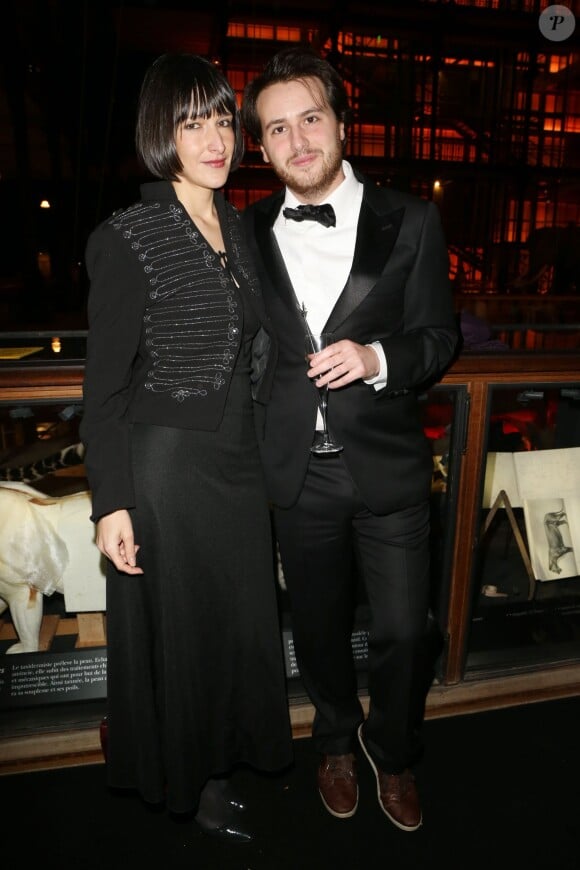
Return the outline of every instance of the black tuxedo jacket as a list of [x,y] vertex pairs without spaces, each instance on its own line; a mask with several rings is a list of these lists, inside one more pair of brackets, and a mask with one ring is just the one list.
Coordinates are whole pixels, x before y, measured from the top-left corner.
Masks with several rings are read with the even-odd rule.
[[[344,444],[343,459],[368,508],[377,513],[385,513],[416,504],[429,496],[432,472],[431,449],[423,431],[417,396],[440,377],[454,356],[458,333],[448,274],[448,255],[437,206],[418,197],[375,186],[373,182],[356,174],[365,183],[351,274],[325,326],[338,339],[349,339],[364,345],[379,340],[384,349],[388,370],[387,386],[380,390],[359,380],[341,389],[330,391],[328,407],[329,430]],[[297,499],[306,474],[317,413],[317,390],[306,374],[303,319],[272,229],[285,195],[281,190],[247,208],[243,216],[250,246],[260,279],[266,308],[278,341],[272,344],[258,395],[258,433],[270,499],[280,507],[290,507]]]

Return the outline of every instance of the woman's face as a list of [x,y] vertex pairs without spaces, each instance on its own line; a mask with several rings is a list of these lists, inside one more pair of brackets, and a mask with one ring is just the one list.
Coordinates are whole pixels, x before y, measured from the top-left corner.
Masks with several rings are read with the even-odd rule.
[[176,136],[176,152],[184,168],[179,176],[180,180],[202,188],[215,190],[221,188],[228,178],[235,144],[235,135],[232,115],[228,113],[215,113],[208,117],[190,118],[179,127]]

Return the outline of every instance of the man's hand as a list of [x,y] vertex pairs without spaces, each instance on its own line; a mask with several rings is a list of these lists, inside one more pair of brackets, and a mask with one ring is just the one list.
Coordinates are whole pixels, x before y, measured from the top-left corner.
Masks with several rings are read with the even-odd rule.
[[119,571],[133,575],[144,573],[142,569],[136,566],[136,556],[139,546],[135,544],[132,523],[128,510],[122,509],[103,516],[97,522],[96,544],[101,553],[109,559]]
[[316,354],[307,355],[311,366],[307,373],[309,377],[316,380],[317,387],[328,384],[330,389],[335,389],[346,385],[360,379],[367,380],[377,376],[379,372],[380,363],[376,352],[372,347],[358,344],[349,340],[344,339],[338,341]]

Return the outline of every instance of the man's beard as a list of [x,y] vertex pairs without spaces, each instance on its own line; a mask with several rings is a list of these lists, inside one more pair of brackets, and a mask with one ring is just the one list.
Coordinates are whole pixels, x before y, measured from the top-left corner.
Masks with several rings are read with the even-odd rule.
[[276,173],[281,181],[295,194],[315,200],[324,194],[333,183],[342,166],[342,149],[340,140],[338,140],[337,147],[323,158],[322,164],[313,169],[301,170],[281,168],[275,168]]

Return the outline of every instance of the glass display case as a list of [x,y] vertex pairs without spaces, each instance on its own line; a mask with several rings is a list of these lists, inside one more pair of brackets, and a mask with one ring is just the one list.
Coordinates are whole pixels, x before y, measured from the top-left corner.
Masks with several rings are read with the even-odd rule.
[[18,735],[62,727],[63,723],[101,715],[106,694],[106,640],[104,563],[94,543],[94,528],[90,520],[90,497],[78,427],[82,413],[82,379],[86,340],[85,333],[50,334],[40,333],[6,333],[0,336],[0,709],[2,713],[0,735],[3,744]]
[[12,368],[26,369],[34,367],[71,365],[75,362],[83,365],[86,354],[86,331],[13,331],[0,333],[0,364],[3,369]]
[[472,609],[467,643],[466,676],[577,660],[580,656],[580,379],[576,382],[544,383],[540,377],[531,382],[489,387],[480,541],[474,568]]
[[554,560],[560,570],[539,579],[540,571],[550,566],[549,515],[568,509],[568,525],[561,523],[552,526],[552,542],[569,542],[570,527],[578,534],[579,519],[569,495],[577,491],[578,400],[580,357],[579,352],[550,352],[462,355],[446,374],[443,383],[464,385],[468,395],[469,413],[457,495],[454,551],[448,603],[447,650],[444,677],[446,687],[456,687],[455,699],[444,708],[449,712],[482,709],[489,705],[505,705],[578,694],[580,683],[580,644],[573,642],[577,634],[578,580],[570,552]]
[[[580,687],[580,511],[577,504],[580,439],[580,353],[504,353],[462,354],[439,383],[420,396],[423,427],[432,449],[432,623],[440,640],[435,681],[427,698],[427,717],[578,694]],[[10,609],[15,583],[0,588],[0,719],[0,769],[4,771],[45,765],[47,757],[63,763],[100,759],[99,726],[106,698],[106,602],[74,598],[72,589],[39,588],[32,597],[38,622],[37,649],[15,652],[9,649],[21,640]],[[89,496],[78,432],[81,415],[86,333],[6,333],[0,336],[0,489],[34,489],[36,501],[45,507]],[[292,723],[296,734],[309,733],[313,712],[304,695],[292,656],[290,614],[279,564],[278,578]],[[365,706],[366,600],[359,582],[353,645],[359,671],[361,698]],[[85,548],[83,569],[73,572],[82,592],[83,581],[103,568],[94,546],[84,534],[94,532],[85,503],[83,532],[72,535]],[[4,529],[19,521],[11,508]],[[14,667],[19,671],[14,689]]]

